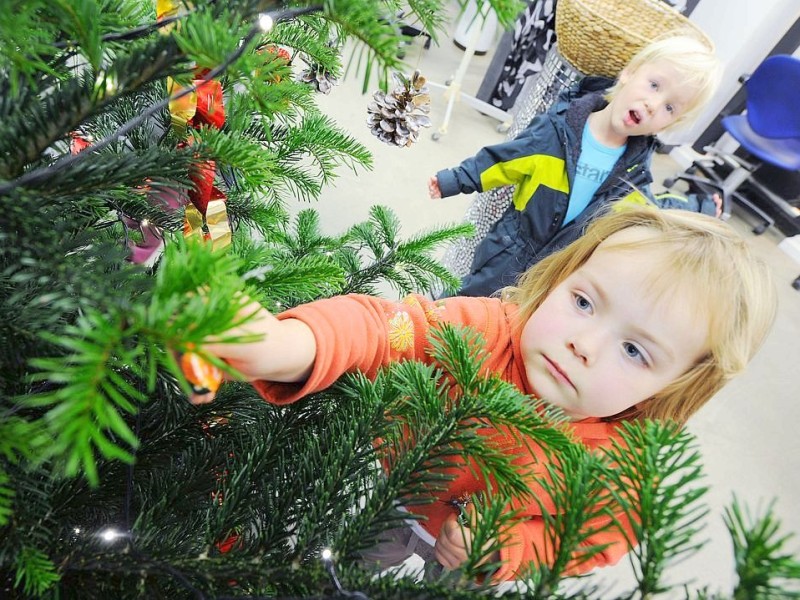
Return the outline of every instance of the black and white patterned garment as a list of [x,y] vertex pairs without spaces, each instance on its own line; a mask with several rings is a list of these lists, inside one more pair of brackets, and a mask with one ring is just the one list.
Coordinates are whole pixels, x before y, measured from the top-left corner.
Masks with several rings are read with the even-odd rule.
[[[511,45],[502,68],[498,73],[499,79],[487,102],[507,111],[513,107],[525,83],[526,79],[542,70],[546,54],[556,39],[555,29],[555,12],[557,0],[533,0],[520,14],[515,22],[511,38]],[[489,72],[497,73],[496,69],[489,69]]]

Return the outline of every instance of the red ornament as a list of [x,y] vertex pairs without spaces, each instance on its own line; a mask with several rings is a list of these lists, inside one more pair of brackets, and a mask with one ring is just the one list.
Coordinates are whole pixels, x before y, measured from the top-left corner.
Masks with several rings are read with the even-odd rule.
[[190,169],[190,178],[193,184],[193,188],[189,190],[188,194],[191,201],[203,215],[205,215],[208,203],[212,198],[213,189],[215,189],[213,184],[216,171],[216,166],[214,161],[210,160],[204,162],[200,162],[194,165]]
[[229,535],[225,540],[221,541],[216,544],[217,549],[222,553],[226,553],[240,545],[240,536],[236,533]]
[[70,153],[73,155],[77,154],[91,145],[91,141],[76,132],[72,132],[70,136]]
[[221,128],[225,121],[225,115],[222,90],[222,86],[220,82],[215,80],[196,80],[193,82],[197,87],[197,102],[195,115],[188,121],[191,126],[198,127],[205,124],[218,129]]

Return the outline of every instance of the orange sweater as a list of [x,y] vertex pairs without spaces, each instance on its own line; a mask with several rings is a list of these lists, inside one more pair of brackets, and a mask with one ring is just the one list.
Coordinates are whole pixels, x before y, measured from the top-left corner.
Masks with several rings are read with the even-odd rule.
[[[426,353],[430,329],[442,321],[469,326],[482,334],[490,351],[484,365],[485,371],[495,373],[527,394],[536,394],[527,380],[520,350],[519,332],[512,327],[517,307],[494,298],[457,297],[433,302],[421,296],[409,296],[400,303],[357,294],[312,302],[277,315],[279,319],[296,318],[307,324],[316,336],[317,353],[313,371],[303,384],[286,384],[258,381],[252,384],[267,401],[277,404],[287,404],[311,393],[327,388],[345,373],[359,371],[372,379],[380,367],[398,360],[432,361]],[[513,579],[522,575],[528,563],[549,554],[546,549],[541,507],[532,501],[524,506],[513,503],[522,516],[509,532],[509,540],[501,550],[502,567],[494,576],[494,581]],[[427,518],[420,523],[434,538],[438,537],[442,524],[454,512],[447,500],[484,489],[486,483],[476,478],[471,468],[457,470],[457,476],[440,497],[444,501],[413,507],[413,512]],[[573,569],[571,573],[586,572],[595,567],[616,563],[629,549],[621,533],[613,529],[597,535],[590,541],[594,544],[610,544],[603,552]],[[616,435],[614,425],[594,419],[586,419],[568,424],[578,439],[591,449],[609,445]],[[543,472],[544,456],[519,456],[520,446],[514,442],[508,449],[517,456],[516,463]]]

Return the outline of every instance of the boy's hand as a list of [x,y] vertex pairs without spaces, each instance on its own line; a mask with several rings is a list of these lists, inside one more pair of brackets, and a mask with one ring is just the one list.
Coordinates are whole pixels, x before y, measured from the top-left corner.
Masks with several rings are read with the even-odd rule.
[[429,194],[431,199],[438,199],[442,198],[441,191],[439,187],[438,180],[435,175],[430,178],[428,184]]
[[722,197],[717,193],[712,194],[712,199],[715,204],[716,208],[715,214],[716,218],[720,218],[722,211]]

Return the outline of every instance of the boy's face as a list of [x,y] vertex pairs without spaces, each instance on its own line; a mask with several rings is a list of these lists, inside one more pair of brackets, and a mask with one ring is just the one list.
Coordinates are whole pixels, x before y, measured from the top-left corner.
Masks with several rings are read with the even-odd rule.
[[611,126],[617,134],[625,137],[657,134],[673,124],[692,106],[697,90],[683,82],[679,72],[665,61],[655,61],[641,65],[635,72],[624,70],[620,76],[620,89],[610,102],[608,107],[611,112]]
[[660,301],[650,285],[652,269],[664,267],[653,255],[654,251],[610,248],[608,244],[645,239],[653,234],[642,228],[630,228],[614,234],[601,244],[583,266],[554,288],[524,326],[521,343],[527,377],[537,396],[561,408],[572,419],[612,416],[651,397],[684,373],[707,352],[708,327],[691,308],[671,300]]

